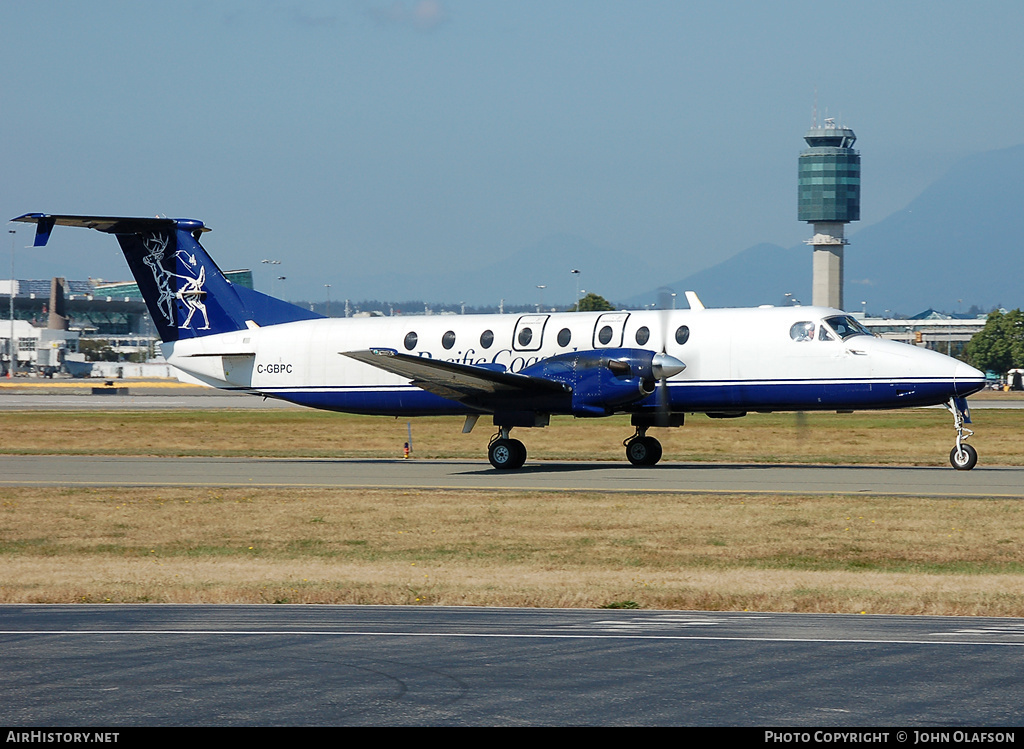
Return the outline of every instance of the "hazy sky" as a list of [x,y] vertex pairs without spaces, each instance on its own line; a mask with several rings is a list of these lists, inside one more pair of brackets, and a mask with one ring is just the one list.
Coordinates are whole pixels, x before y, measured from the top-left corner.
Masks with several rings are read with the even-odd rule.
[[[280,259],[284,297],[322,299],[328,282],[335,298],[361,299],[357,276],[395,267],[410,271],[486,264],[554,234],[571,234],[621,253],[623,264],[639,256],[667,269],[660,280],[681,278],[764,240],[791,247],[810,234],[796,219],[796,165],[817,97],[818,117],[833,116],[856,131],[863,162],[862,220],[851,233],[898,210],[961,156],[1023,143],[1024,2],[866,0],[845,2],[698,2],[625,0],[297,0],[279,3],[237,0],[159,2],[4,0],[0,14],[1,204],[5,219],[28,211],[197,217],[215,229],[203,241],[222,268],[251,267],[265,290],[271,278],[261,259]],[[107,279],[128,277],[116,243],[95,233],[59,229],[47,250],[17,250],[18,276],[77,275],[63,268],[74,260]],[[17,247],[30,244],[30,228],[18,226]]]

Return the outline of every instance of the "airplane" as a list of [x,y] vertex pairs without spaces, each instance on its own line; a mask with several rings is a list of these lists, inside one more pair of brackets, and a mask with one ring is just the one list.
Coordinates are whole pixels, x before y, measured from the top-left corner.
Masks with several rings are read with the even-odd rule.
[[511,429],[548,426],[552,414],[590,418],[629,413],[635,433],[623,442],[630,464],[653,467],[663,457],[660,441],[646,433],[653,427],[682,427],[685,414],[703,413],[712,418],[742,417],[749,412],[848,411],[943,405],[953,414],[956,437],[949,461],[956,470],[970,470],[977,464],[977,451],[965,442],[973,433],[966,397],[984,388],[983,372],[937,352],[875,337],[845,311],[822,307],[705,308],[694,292],[685,292],[690,309],[451,316],[396,316],[376,318],[329,318],[228,281],[198,240],[210,229],[196,219],[108,217],[29,213],[11,220],[36,224],[35,246],[45,246],[55,225],[90,228],[116,236],[160,336],[166,361],[209,386],[271,397],[318,409],[389,416],[464,415],[464,434],[471,431],[481,416],[490,417],[496,429],[488,444],[488,460],[498,470],[522,468],[528,455],[523,442],[510,436]]

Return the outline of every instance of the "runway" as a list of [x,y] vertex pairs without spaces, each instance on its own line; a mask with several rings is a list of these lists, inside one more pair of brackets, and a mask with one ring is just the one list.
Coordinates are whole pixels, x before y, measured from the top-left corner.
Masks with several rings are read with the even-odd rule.
[[[207,726],[316,725],[459,726],[572,725],[617,726],[693,725],[854,727],[1016,726],[1022,717],[1019,675],[1024,664],[1024,620],[1014,619],[652,611],[549,610],[436,607],[110,605],[0,606],[0,724],[11,726]],[[914,743],[912,730],[906,743],[892,731],[887,744]]]
[[114,394],[92,395],[86,392],[72,394],[54,393],[45,394],[0,392],[0,411],[38,410],[47,411],[148,411],[171,410],[215,410],[287,409],[306,410],[302,407],[276,399],[202,388],[189,388],[187,392],[172,391],[142,392],[130,387],[127,395]]
[[428,488],[456,490],[587,491],[636,493],[665,492],[893,495],[984,498],[999,497],[1024,498],[1024,467],[977,468],[969,472],[958,472],[948,467],[821,466],[683,463],[666,462],[650,468],[639,468],[623,463],[536,461],[515,472],[495,471],[486,461],[354,459],[166,458],[90,456],[0,456],[0,486],[211,486],[373,488]]

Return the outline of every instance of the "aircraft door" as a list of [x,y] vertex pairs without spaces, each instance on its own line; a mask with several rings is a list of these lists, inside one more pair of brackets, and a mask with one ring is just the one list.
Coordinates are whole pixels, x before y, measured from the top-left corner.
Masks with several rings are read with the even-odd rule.
[[550,315],[523,315],[517,322],[512,343],[513,351],[535,351],[540,350],[542,346],[544,329]]
[[601,314],[595,324],[593,335],[593,345],[595,349],[619,347],[623,346],[625,324],[630,314],[625,312],[616,312]]

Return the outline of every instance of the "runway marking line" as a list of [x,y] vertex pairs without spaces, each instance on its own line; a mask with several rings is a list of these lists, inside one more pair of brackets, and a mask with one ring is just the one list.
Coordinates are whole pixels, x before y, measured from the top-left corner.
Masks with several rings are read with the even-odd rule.
[[963,647],[968,646],[989,646],[1024,647],[1024,642],[946,641],[933,640],[810,638],[714,636],[702,635],[626,634],[535,634],[513,633],[446,633],[290,630],[272,631],[246,630],[233,631],[227,630],[0,630],[0,637],[7,635],[17,636],[72,635],[168,635],[235,636],[243,637],[264,636],[359,637],[458,638],[501,639],[656,640],[786,643],[833,644],[865,644],[943,646]]

